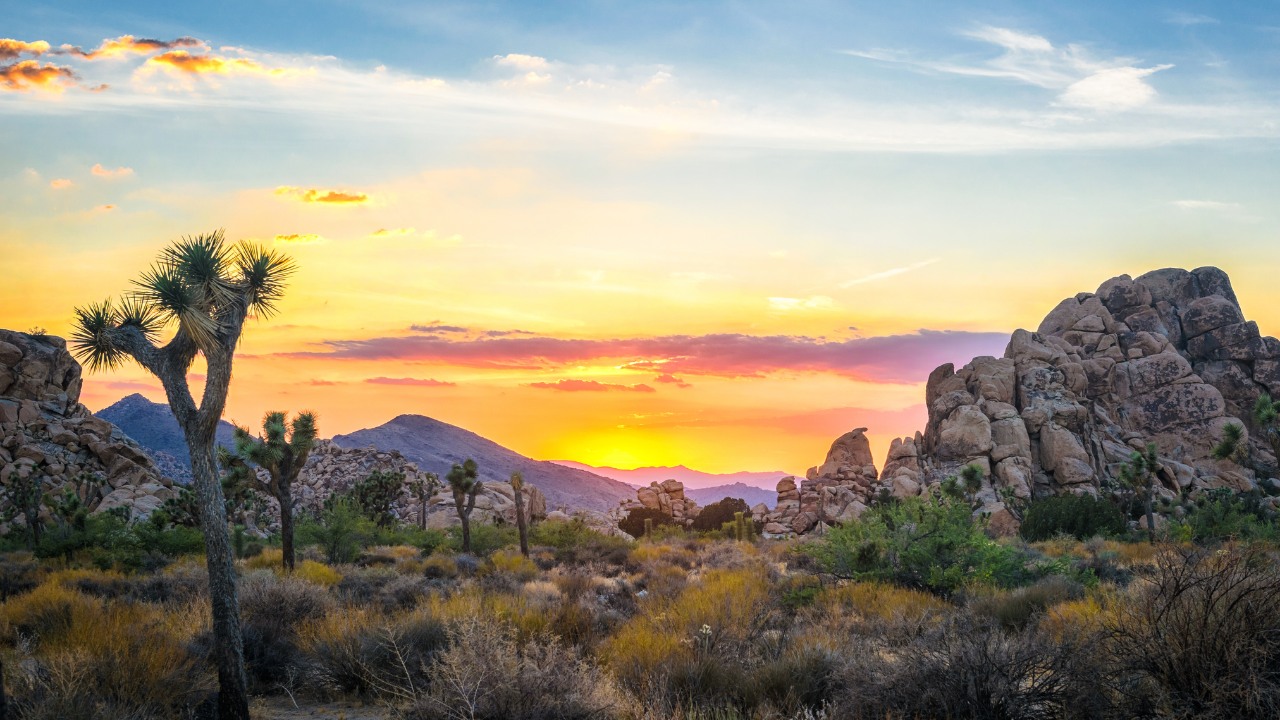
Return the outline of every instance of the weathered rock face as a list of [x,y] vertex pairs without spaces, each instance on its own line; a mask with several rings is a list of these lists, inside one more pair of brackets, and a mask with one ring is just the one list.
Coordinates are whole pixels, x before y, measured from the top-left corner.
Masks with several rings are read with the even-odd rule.
[[652,482],[649,486],[636,489],[636,500],[623,500],[609,515],[615,523],[623,519],[633,509],[646,508],[660,511],[669,516],[679,525],[688,526],[702,509],[692,498],[686,497],[683,484],[675,479],[669,479],[661,482]]
[[778,485],[778,503],[773,512],[753,513],[754,519],[764,524],[763,532],[769,535],[810,532],[858,518],[865,510],[874,493],[877,474],[864,428],[858,428],[838,438],[832,445],[823,464],[810,469],[798,488],[794,478],[784,478]]
[[75,485],[76,478],[89,475],[102,482],[100,490],[87,499],[90,510],[99,512],[118,507],[128,507],[133,517],[145,517],[175,495],[170,481],[163,476],[141,448],[109,422],[96,418],[78,401],[82,385],[81,367],[67,351],[65,341],[60,338],[0,330],[0,483],[7,484],[13,472],[24,478],[34,474],[43,478],[43,492],[56,496]]
[[[1125,275],[1107,281],[1093,293],[1082,293],[1059,303],[1034,332],[1016,330],[1002,358],[978,357],[957,371],[950,363],[933,371],[926,384],[928,426],[914,437],[894,441],[879,483],[899,496],[911,495],[975,462],[988,476],[979,495],[984,511],[1004,519],[1003,488],[1020,498],[1066,492],[1097,492],[1115,478],[1129,455],[1149,442],[1156,444],[1162,466],[1159,476],[1162,495],[1174,498],[1180,491],[1224,487],[1246,490],[1255,486],[1254,470],[1210,456],[1226,424],[1235,423],[1254,430],[1250,410],[1260,392],[1280,393],[1280,341],[1261,336],[1255,322],[1246,321],[1225,272],[1209,267],[1194,270],[1162,269],[1134,278]],[[1274,469],[1276,462],[1267,443],[1248,441],[1254,464]]]
[[[397,451],[379,451],[375,448],[343,448],[328,440],[319,440],[313,449],[293,488],[295,510],[319,511],[331,495],[345,492],[374,472],[401,473],[405,476],[405,486],[392,511],[399,519],[409,524],[418,524],[421,512],[421,502],[411,494],[410,487],[423,475],[415,464],[408,461]],[[508,483],[484,482],[470,519],[473,524],[515,524],[517,518],[513,490]],[[443,485],[427,503],[427,528],[443,529],[460,524],[451,492]],[[530,523],[547,517],[546,499],[537,487],[526,483],[523,492],[525,518]],[[278,505],[270,498],[264,498],[264,505],[260,525],[266,529],[278,524]]]

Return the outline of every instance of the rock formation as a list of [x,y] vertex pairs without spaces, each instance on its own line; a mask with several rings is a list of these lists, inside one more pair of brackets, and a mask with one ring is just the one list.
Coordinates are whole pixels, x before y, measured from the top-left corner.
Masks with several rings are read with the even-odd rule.
[[855,519],[865,511],[875,492],[877,473],[865,433],[868,428],[857,428],[842,436],[833,443],[822,465],[810,469],[798,488],[794,478],[785,478],[777,484],[778,502],[773,512],[758,513],[753,508],[753,517],[764,524],[763,532],[770,535],[807,532]]
[[931,372],[926,385],[927,425],[922,433],[893,441],[879,484],[899,496],[910,496],[973,463],[988,477],[978,497],[997,528],[1010,533],[1017,525],[1004,502],[1008,495],[1019,500],[1066,492],[1105,493],[1132,452],[1154,442],[1161,462],[1157,493],[1169,499],[1216,487],[1245,492],[1256,487],[1255,467],[1273,471],[1276,459],[1267,443],[1248,439],[1250,468],[1210,455],[1229,423],[1255,431],[1251,408],[1262,391],[1280,395],[1280,341],[1261,335],[1255,322],[1246,321],[1226,274],[1214,267],[1193,270],[1163,269],[1134,278],[1125,275],[1106,281],[1093,293],[1082,293],[1059,302],[1034,332],[1020,329],[1013,333],[1003,358],[979,357],[957,370],[949,363]]
[[674,478],[660,482],[652,482],[649,486],[636,489],[636,500],[624,500],[610,513],[615,522],[622,519],[633,509],[644,508],[660,511],[669,516],[679,525],[688,526],[698,514],[701,509],[693,499],[686,496],[683,484]]
[[118,507],[127,507],[134,518],[145,517],[175,494],[171,485],[140,447],[109,422],[94,417],[79,401],[82,382],[81,367],[67,351],[63,338],[0,330],[0,483],[7,484],[12,473],[25,478],[34,474],[43,477],[42,491],[56,497],[66,488],[74,488],[78,477],[91,477],[101,482],[100,491],[85,499],[91,511],[99,512]]

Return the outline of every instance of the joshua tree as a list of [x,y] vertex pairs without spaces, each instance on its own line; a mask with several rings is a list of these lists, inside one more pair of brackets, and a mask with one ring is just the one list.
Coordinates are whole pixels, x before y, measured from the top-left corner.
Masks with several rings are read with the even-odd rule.
[[1127,462],[1120,468],[1120,481],[1136,492],[1142,500],[1147,524],[1150,543],[1155,543],[1154,505],[1155,483],[1160,465],[1157,457],[1156,446],[1149,442],[1142,452],[1135,451]]
[[4,494],[10,502],[10,506],[5,514],[4,520],[10,520],[21,514],[27,529],[29,549],[33,550],[40,544],[42,524],[40,518],[40,512],[43,495],[43,477],[34,467],[25,477],[15,470],[10,473],[7,484],[3,486]]
[[[221,231],[176,241],[161,253],[154,265],[135,282],[135,289],[116,304],[109,300],[75,309],[76,319],[72,341],[75,352],[94,371],[114,369],[130,358],[161,380],[170,408],[185,436],[189,450],[201,524],[205,537],[216,661],[219,678],[219,716],[225,720],[249,719],[241,628],[232,551],[222,491],[215,466],[214,445],[216,428],[225,408],[235,352],[249,314],[264,317],[272,313],[295,266],[288,257],[254,244],[227,245]],[[186,378],[198,354],[205,359],[206,379],[200,404],[196,404]],[[178,328],[166,345],[156,345],[160,330],[173,323]]]
[[[219,464],[228,472],[227,480],[236,485],[271,495],[279,503],[282,546],[282,565],[287,572],[292,572],[295,566],[292,488],[316,441],[317,433],[314,413],[302,412],[289,423],[285,412],[267,412],[263,422],[265,437],[253,437],[248,429],[236,426],[234,434],[234,451],[219,446],[218,453]],[[267,470],[269,479],[263,482],[253,466]]]
[[1222,440],[1213,448],[1211,453],[1214,458],[1220,460],[1229,459],[1239,463],[1244,461],[1248,452],[1248,447],[1244,440],[1244,430],[1242,425],[1235,423],[1231,423],[1224,426]]
[[1269,393],[1262,393],[1256,402],[1253,411],[1254,419],[1261,428],[1262,433],[1270,445],[1278,463],[1280,466],[1280,401],[1273,400]]
[[410,485],[411,492],[419,501],[419,528],[425,530],[427,526],[428,507],[430,500],[440,488],[440,481],[438,475],[432,472],[420,474]]
[[522,472],[512,472],[510,483],[513,491],[521,553],[526,557],[529,557],[528,540],[528,531],[524,507],[523,487],[524,483]]
[[381,527],[391,527],[396,521],[394,507],[405,484],[405,474],[401,472],[375,470],[348,490],[348,495],[365,516]]
[[461,522],[463,541],[462,552],[471,553],[471,542],[469,518],[475,505],[477,495],[482,490],[482,484],[478,477],[478,467],[475,461],[469,458],[462,465],[454,464],[446,478],[452,492],[457,512]]

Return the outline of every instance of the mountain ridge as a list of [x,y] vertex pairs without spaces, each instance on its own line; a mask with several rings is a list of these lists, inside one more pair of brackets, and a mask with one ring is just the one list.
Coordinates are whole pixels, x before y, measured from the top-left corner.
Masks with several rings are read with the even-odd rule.
[[646,486],[650,483],[671,479],[679,480],[687,489],[704,489],[739,483],[752,487],[772,492],[781,478],[796,475],[783,471],[740,471],[729,473],[713,473],[692,469],[682,464],[674,466],[647,466],[630,469],[622,469],[606,466],[596,466],[569,460],[553,460],[556,464],[582,470],[637,486]]

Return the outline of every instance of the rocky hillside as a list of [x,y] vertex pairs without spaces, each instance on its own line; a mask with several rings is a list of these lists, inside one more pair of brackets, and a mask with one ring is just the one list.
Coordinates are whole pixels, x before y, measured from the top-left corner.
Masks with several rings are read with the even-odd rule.
[[512,472],[521,471],[526,481],[539,487],[544,494],[549,508],[587,509],[601,511],[612,510],[621,500],[634,498],[634,489],[624,483],[584,471],[526,457],[464,429],[420,415],[402,415],[381,426],[334,437],[333,442],[341,447],[352,448],[372,447],[379,450],[400,452],[424,471],[437,473],[442,479],[454,464],[471,457],[478,463],[482,482],[507,483]]
[[[1002,358],[978,357],[957,370],[951,363],[937,368],[928,379],[925,399],[930,419],[921,433],[893,441],[877,484],[867,482],[874,468],[833,462],[811,470],[804,485],[843,487],[864,501],[875,485],[908,497],[974,463],[989,477],[979,495],[997,530],[1012,531],[1017,521],[1002,501],[1005,492],[1021,499],[1066,492],[1108,493],[1131,452],[1155,443],[1160,461],[1158,494],[1170,500],[1220,487],[1242,492],[1257,488],[1259,472],[1274,478],[1277,463],[1268,443],[1259,440],[1250,409],[1264,390],[1280,397],[1280,341],[1260,334],[1257,324],[1246,319],[1225,272],[1207,266],[1191,271],[1165,268],[1135,278],[1125,275],[1106,281],[1094,292],[1084,292],[1061,301],[1034,331],[1016,330]],[[1211,451],[1230,423],[1249,429],[1246,464],[1212,458]]]
[[[330,495],[344,492],[374,472],[403,474],[405,481],[399,500],[393,508],[393,514],[405,523],[418,524],[423,510],[421,502],[412,494],[411,487],[425,473],[398,452],[366,448],[343,448],[331,441],[320,440],[312,450],[293,490],[295,508],[300,511],[319,512]],[[516,515],[513,491],[507,482],[484,482],[470,520],[475,524],[515,523]],[[441,529],[460,524],[452,495],[442,486],[426,505],[427,527]],[[242,514],[241,521],[252,530],[270,530],[278,525],[278,505],[272,497],[262,495],[260,505]],[[546,500],[536,486],[527,483],[524,490],[526,520],[538,520],[546,517]]]
[[[167,404],[153,402],[136,393],[125,397],[94,415],[117,426],[142,447],[166,476],[182,484],[188,484],[191,480],[189,452],[182,431]],[[230,447],[233,443],[233,424],[220,420],[216,438],[218,444]]]
[[[81,367],[67,351],[65,341],[59,337],[31,335],[0,329],[0,482],[8,486],[12,475],[42,477],[42,492],[57,497],[66,489],[76,489],[78,479],[94,478],[99,489],[81,496],[92,510],[101,511],[116,507],[128,507],[136,518],[147,515],[175,493],[169,482],[141,448],[110,422],[95,417],[78,401],[82,384]],[[0,509],[9,505],[7,497],[0,501]]]

